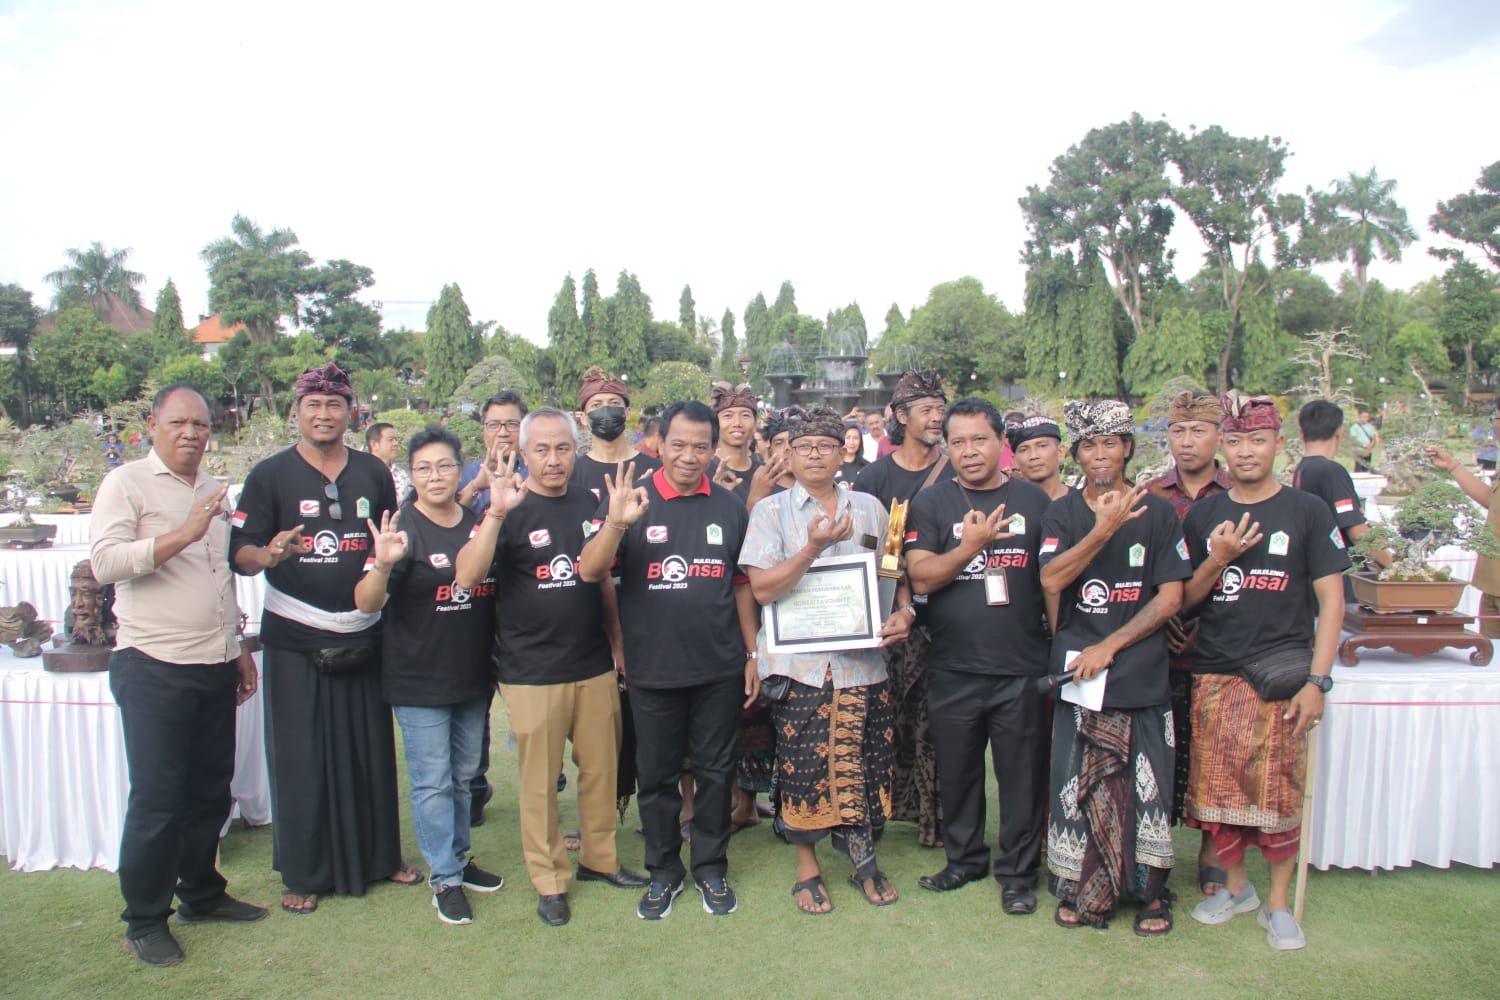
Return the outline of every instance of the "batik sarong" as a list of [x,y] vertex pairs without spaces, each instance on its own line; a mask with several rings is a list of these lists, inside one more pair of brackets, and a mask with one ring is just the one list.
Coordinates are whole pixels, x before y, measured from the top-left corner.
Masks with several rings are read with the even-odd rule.
[[936,772],[936,758],[928,732],[927,657],[930,644],[924,629],[913,628],[908,639],[883,649],[895,714],[895,751],[891,819],[917,823],[918,843],[926,847],[940,846],[942,815]]

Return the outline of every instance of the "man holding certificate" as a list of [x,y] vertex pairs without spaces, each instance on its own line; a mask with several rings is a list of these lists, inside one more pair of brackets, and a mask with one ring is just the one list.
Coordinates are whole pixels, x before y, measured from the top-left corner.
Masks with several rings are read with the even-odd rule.
[[1126,480],[1125,469],[1134,448],[1132,413],[1123,401],[1068,402],[1064,410],[1073,456],[1083,469],[1087,485],[1050,504],[1043,518],[1039,551],[1042,587],[1059,605],[1052,652],[1053,670],[1074,670],[1076,683],[1105,684],[1091,705],[1071,704],[1066,684],[1055,707],[1051,763],[1051,800],[1047,852],[1052,890],[1059,900],[1055,920],[1061,927],[1106,926],[1121,896],[1134,895],[1143,903],[1133,925],[1138,936],[1164,935],[1172,930],[1171,897],[1165,885],[1174,860],[1169,826],[1174,755],[1165,624],[1182,605],[1183,581],[1193,574],[1180,524],[1171,503]]
[[791,893],[801,912],[822,915],[832,910],[814,845],[830,835],[835,849],[849,857],[855,869],[849,879],[873,906],[895,903],[898,894],[876,862],[875,849],[891,805],[894,707],[880,646],[904,640],[914,618],[903,583],[896,598],[900,606],[880,628],[874,582],[874,553],[885,537],[887,513],[878,500],[864,493],[838,489],[836,478],[844,432],[842,419],[830,409],[817,407],[791,429],[790,457],[794,486],[755,505],[739,558],[757,602],[767,606],[758,640],[760,668],[777,735],[777,831],[797,848],[797,877]]

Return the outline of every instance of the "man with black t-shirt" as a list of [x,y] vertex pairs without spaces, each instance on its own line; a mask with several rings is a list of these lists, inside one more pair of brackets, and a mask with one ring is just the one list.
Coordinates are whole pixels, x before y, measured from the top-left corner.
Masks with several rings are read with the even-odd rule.
[[989,745],[998,784],[1001,826],[994,876],[1001,886],[1003,911],[1017,915],[1033,913],[1044,830],[1048,720],[1045,700],[1032,679],[1047,672],[1049,646],[1038,570],[1039,531],[1049,499],[1041,489],[1003,473],[998,466],[1005,427],[1000,413],[984,399],[958,399],[948,408],[943,433],[957,476],[916,494],[908,514],[907,573],[915,592],[929,594],[927,617],[932,643],[928,657],[928,705],[942,804],[945,869],[918,881],[925,888],[946,892],[983,877],[991,862],[986,842],[984,750]]
[[[930,847],[941,846],[941,805],[937,783],[935,758],[929,734],[926,669],[928,642],[923,614],[925,601],[915,600],[918,616],[907,640],[885,648],[891,694],[896,704],[896,754],[891,819],[918,823],[918,844]],[[908,369],[899,380],[890,403],[893,415],[890,438],[898,448],[866,466],[858,476],[852,489],[875,496],[890,514],[894,502],[906,502],[951,471],[941,448],[943,419],[947,398],[939,374],[924,375]]]
[[631,889],[645,886],[645,878],[618,865],[615,837],[616,762],[621,740],[620,700],[613,667],[619,627],[613,602],[603,601],[603,591],[614,587],[610,578],[589,584],[577,574],[577,560],[597,504],[587,490],[570,483],[577,443],[574,421],[559,409],[541,408],[524,418],[518,440],[531,472],[526,481],[503,470],[492,474],[491,507],[457,557],[456,584],[465,587],[493,572],[497,588],[500,689],[518,745],[520,825],[523,851],[543,922],[554,927],[568,922],[571,913],[567,897],[573,875],[559,827],[557,782],[567,741],[572,739],[577,767],[581,850],[577,878]]
[[609,375],[597,366],[592,366],[585,372],[578,396],[578,408],[588,423],[593,442],[586,453],[578,455],[572,469],[570,482],[590,492],[597,507],[605,498],[604,483],[605,476],[614,472],[620,462],[634,463],[638,477],[649,473],[661,465],[658,459],[639,453],[625,434],[629,401],[628,388],[623,380]]
[[[1299,410],[1298,419],[1305,455],[1293,472],[1293,487],[1319,496],[1329,508],[1347,546],[1352,546],[1369,528],[1350,474],[1336,459],[1343,433],[1343,411],[1329,400],[1312,400]],[[1382,550],[1370,556],[1382,566],[1390,565],[1390,554]],[[1346,602],[1355,600],[1351,584],[1347,579],[1343,584]]]
[[1138,936],[1155,936],[1171,932],[1172,918],[1166,882],[1174,860],[1170,828],[1170,797],[1174,752],[1164,623],[1181,608],[1183,582],[1192,573],[1178,518],[1169,503],[1124,479],[1134,444],[1132,413],[1123,401],[1069,402],[1064,409],[1074,459],[1082,466],[1087,484],[1048,506],[1041,526],[1041,584],[1059,605],[1051,657],[1053,672],[1072,671],[1079,684],[1108,671],[1099,710],[1057,701],[1054,713],[1047,854],[1053,894],[1060,900],[1054,920],[1062,927],[1105,926],[1122,895],[1135,895],[1143,903],[1133,925]]
[[1047,416],[1035,415],[1025,417],[1013,426],[1007,426],[1007,438],[1013,452],[1013,471],[1016,476],[1039,487],[1053,500],[1058,499],[1068,492],[1069,488],[1061,479],[1061,459],[1062,453],[1061,432],[1056,422]]
[[319,895],[330,891],[363,896],[367,883],[387,878],[402,884],[422,885],[421,873],[402,864],[392,715],[382,696],[379,663],[379,614],[358,611],[353,597],[373,544],[366,521],[397,509],[390,469],[374,456],[344,446],[354,394],[346,373],[332,364],[306,370],[296,383],[295,413],[301,437],[297,444],[258,463],[248,475],[232,522],[231,563],[241,574],[267,573],[262,629],[267,753],[273,812],[273,862],[286,884],[280,905],[288,912],[303,914],[316,910]]
[[689,757],[696,781],[696,806],[691,826],[691,869],[706,912],[725,915],[737,909],[737,897],[726,880],[735,738],[740,710],[755,703],[759,688],[754,653],[757,622],[754,598],[736,563],[749,517],[744,505],[728,490],[712,484],[705,473],[717,440],[717,420],[706,404],[692,401],[671,404],[663,414],[663,468],[632,483],[634,469],[627,465],[606,481],[608,497],[595,514],[593,534],[583,549],[577,570],[584,582],[601,583],[618,562],[620,615],[638,745],[639,810],[643,823],[651,882],[636,911],[642,919],[664,919],[683,888],[678,782],[684,759]]
[[711,479],[728,489],[743,500],[748,501],[753,477],[763,461],[752,452],[758,416],[758,400],[748,383],[733,385],[725,381],[715,381],[711,388],[710,404],[718,418],[720,438],[716,456],[709,470]]
[[[1194,656],[1192,769],[1186,805],[1188,822],[1210,834],[1228,873],[1224,886],[1193,909],[1194,920],[1214,925],[1255,910],[1272,948],[1291,951],[1305,947],[1305,938],[1290,911],[1289,889],[1300,844],[1306,749],[1304,734],[1320,723],[1344,610],[1340,575],[1349,564],[1343,537],[1324,506],[1305,492],[1283,488],[1272,476],[1275,457],[1282,445],[1280,411],[1269,396],[1247,397],[1232,391],[1223,400],[1222,444],[1236,483],[1231,490],[1197,504],[1185,519],[1186,532],[1196,570],[1186,587],[1186,606],[1199,605],[1202,624]],[[1259,847],[1270,868],[1271,891],[1264,908],[1248,876],[1243,856],[1249,846]]]

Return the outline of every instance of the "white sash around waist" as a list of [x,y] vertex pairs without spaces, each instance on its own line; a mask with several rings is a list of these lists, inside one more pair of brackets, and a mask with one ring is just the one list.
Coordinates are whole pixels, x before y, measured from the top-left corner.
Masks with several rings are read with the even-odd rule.
[[344,634],[350,634],[366,630],[376,624],[381,616],[380,612],[365,612],[358,610],[335,612],[319,608],[279,591],[267,582],[265,589],[264,609],[285,618],[322,630]]

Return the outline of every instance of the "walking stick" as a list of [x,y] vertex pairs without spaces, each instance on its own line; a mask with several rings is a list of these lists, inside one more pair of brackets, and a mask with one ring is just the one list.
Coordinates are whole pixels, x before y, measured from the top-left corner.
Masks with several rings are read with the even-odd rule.
[[1316,778],[1316,756],[1317,738],[1316,727],[1306,733],[1307,742],[1302,809],[1302,825],[1297,866],[1297,882],[1294,899],[1293,915],[1298,925],[1302,923],[1307,885],[1307,873],[1310,856],[1314,783]]

